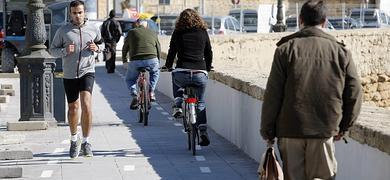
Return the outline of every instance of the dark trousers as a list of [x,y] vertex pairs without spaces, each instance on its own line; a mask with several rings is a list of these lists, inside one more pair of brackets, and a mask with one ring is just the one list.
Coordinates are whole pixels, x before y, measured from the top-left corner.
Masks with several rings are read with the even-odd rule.
[[116,51],[116,43],[114,42],[107,42],[106,41],[105,46],[106,49],[104,54],[105,66],[107,70],[107,73],[113,73],[115,70]]

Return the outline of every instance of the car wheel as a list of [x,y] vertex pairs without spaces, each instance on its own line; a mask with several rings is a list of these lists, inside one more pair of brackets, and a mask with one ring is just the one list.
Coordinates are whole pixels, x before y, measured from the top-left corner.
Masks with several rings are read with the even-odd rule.
[[13,49],[7,48],[3,48],[1,54],[1,71],[4,73],[12,73],[14,72],[15,62],[15,53]]

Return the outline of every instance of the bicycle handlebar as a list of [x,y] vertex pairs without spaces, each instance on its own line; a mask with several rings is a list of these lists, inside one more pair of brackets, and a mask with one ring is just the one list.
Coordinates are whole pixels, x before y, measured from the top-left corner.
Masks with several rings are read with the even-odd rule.
[[[168,68],[165,66],[163,66],[159,68],[160,70],[160,72],[171,72],[175,69],[171,68]],[[213,72],[214,71],[214,67],[212,66],[209,72]]]

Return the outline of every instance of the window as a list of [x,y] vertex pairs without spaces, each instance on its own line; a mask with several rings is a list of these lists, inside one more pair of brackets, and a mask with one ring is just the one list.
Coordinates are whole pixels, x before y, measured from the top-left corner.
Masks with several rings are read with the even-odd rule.
[[240,31],[240,25],[238,21],[234,18],[230,18],[234,26],[234,29],[232,30],[236,31]]
[[257,26],[257,14],[245,14],[244,19],[244,26]]
[[227,29],[234,31],[234,26],[230,18],[229,18],[225,19],[226,30]]
[[159,0],[159,4],[162,5],[170,5],[170,0]]
[[65,9],[61,9],[55,10],[52,11],[52,18],[53,22],[51,23],[56,24],[65,23],[66,19],[65,15],[67,14],[66,11],[66,7]]
[[388,21],[385,13],[381,13],[380,15],[382,23],[387,24],[388,22],[386,21]]
[[[206,22],[208,29],[212,29],[212,22],[213,18],[204,18],[205,23]],[[220,28],[221,20],[218,18],[214,18],[214,29],[218,29]]]

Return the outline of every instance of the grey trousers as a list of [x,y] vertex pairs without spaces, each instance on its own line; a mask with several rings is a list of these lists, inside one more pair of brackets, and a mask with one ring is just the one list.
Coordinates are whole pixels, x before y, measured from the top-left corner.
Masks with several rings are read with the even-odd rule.
[[335,146],[333,141],[333,137],[329,138],[320,139],[296,138],[278,138],[278,146],[283,164],[284,180],[331,180],[335,179],[336,174],[337,170],[337,164],[335,156]]

